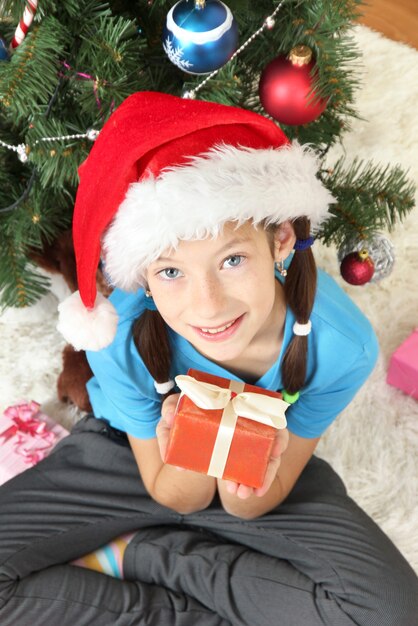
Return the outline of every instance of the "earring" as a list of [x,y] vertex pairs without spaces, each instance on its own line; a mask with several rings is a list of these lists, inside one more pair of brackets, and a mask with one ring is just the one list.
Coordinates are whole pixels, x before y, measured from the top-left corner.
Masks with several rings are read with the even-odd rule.
[[282,277],[286,277],[287,275],[287,271],[284,266],[284,260],[279,260],[281,261],[276,262],[276,265],[277,269]]
[[157,307],[156,306],[150,290],[146,289],[145,291],[145,295],[146,297],[144,302],[145,308],[146,309],[150,311],[157,311]]

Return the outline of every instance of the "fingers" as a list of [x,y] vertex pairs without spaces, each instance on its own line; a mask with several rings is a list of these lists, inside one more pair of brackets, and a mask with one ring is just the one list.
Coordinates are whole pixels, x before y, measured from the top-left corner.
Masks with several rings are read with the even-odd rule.
[[280,457],[269,462],[264,480],[263,485],[255,490],[255,495],[258,497],[262,497],[267,493],[271,486],[277,474],[278,469],[280,465]]
[[165,461],[166,454],[168,445],[171,427],[172,427],[176,408],[178,400],[180,394],[172,394],[165,399],[161,408],[161,418],[156,429],[157,439],[160,451],[161,459]]
[[165,461],[166,454],[168,445],[169,435],[169,430],[165,424],[163,418],[161,418],[156,430],[158,446],[159,446],[160,454],[162,461]]
[[232,495],[236,495],[236,494],[238,487],[238,483],[229,480],[225,480],[226,490]]
[[289,440],[289,431],[286,429],[282,429],[277,431],[276,437],[272,448],[271,455],[272,458],[278,458],[284,453],[287,448]]
[[165,399],[162,405],[161,412],[163,420],[170,426],[172,425],[175,413],[175,411],[180,394],[172,394]]
[[250,497],[254,492],[253,488],[246,485],[240,484],[229,480],[225,480],[226,489],[231,495],[235,495],[241,499],[246,499]]
[[280,455],[284,454],[288,446],[289,442],[289,432],[287,428],[284,429],[279,431],[280,435],[281,447]]
[[164,416],[162,416],[157,426],[156,431],[157,438],[160,449],[162,459],[165,460],[166,452],[169,440],[174,414],[169,413]]
[[281,455],[275,457],[272,455],[268,464],[263,484],[261,487],[255,490],[255,496],[261,497],[265,495],[270,488],[278,473],[281,461]]
[[252,495],[254,494],[254,489],[251,487],[241,484],[238,487],[236,496],[237,495],[240,499],[247,499]]

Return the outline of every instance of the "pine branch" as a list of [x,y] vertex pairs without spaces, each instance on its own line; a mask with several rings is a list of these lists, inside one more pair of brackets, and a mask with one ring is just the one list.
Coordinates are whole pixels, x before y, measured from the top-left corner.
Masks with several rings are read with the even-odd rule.
[[348,170],[344,169],[344,160],[340,159],[335,165],[333,169],[323,172],[323,182],[332,193],[337,201],[331,208],[332,218],[326,222],[318,235],[327,246],[334,242],[339,248],[351,239],[362,240],[369,240],[377,230],[392,230],[396,224],[403,219],[414,206],[414,200],[415,188],[413,183],[407,179],[407,174],[398,166],[393,167],[365,163],[359,159],[355,159]]
[[[54,118],[47,120],[42,116],[36,116],[26,137],[26,142],[30,147],[29,162],[36,167],[40,185],[46,190],[50,188],[57,191],[64,188],[75,188],[78,183],[78,166],[87,156],[93,143],[87,139],[60,139],[60,137],[85,133],[87,129],[82,129],[82,122],[79,116],[77,125],[67,119],[60,119]],[[44,140],[53,137],[58,137],[54,140]]]
[[[55,87],[57,80],[58,59],[63,53],[68,36],[60,23],[52,17],[48,17],[40,24],[34,25],[21,45],[17,47],[9,63],[0,63],[0,106],[4,112],[14,123],[22,121],[28,117],[28,103],[30,103],[30,111],[35,112],[48,102]],[[39,72],[42,67],[42,80],[40,80]]]
[[27,262],[27,257],[14,247],[13,242],[2,235],[2,245],[0,248],[0,283],[1,305],[3,308],[8,307],[25,307],[34,304],[40,297],[48,292],[50,284],[49,280],[37,272],[31,264]]

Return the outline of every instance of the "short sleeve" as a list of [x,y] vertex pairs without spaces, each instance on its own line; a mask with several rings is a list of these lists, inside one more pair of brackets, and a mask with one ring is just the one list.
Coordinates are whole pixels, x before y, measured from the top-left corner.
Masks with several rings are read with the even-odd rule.
[[[351,401],[367,379],[374,367],[378,356],[378,343],[373,331],[370,339],[363,345],[362,350],[354,353],[344,362],[344,354],[334,355],[340,359],[340,366],[337,370],[331,358],[328,363],[328,384],[323,377],[321,385],[313,383],[307,386],[306,392],[302,392],[298,401],[287,410],[288,425],[289,431],[299,436],[307,438],[315,438],[321,436],[327,428]],[[333,376],[333,372],[338,371],[338,377]],[[341,361],[345,363],[341,368]]]
[[95,416],[99,418],[105,418],[114,427],[141,439],[149,439],[156,437],[156,427],[161,415],[161,401],[154,395],[152,379],[146,371],[136,373],[132,377],[125,364],[123,368],[105,351],[87,353],[88,359],[95,376],[87,384],[88,392]]

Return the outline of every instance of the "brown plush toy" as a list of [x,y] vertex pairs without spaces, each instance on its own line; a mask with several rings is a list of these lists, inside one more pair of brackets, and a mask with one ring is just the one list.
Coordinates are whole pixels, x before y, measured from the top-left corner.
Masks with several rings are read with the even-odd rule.
[[59,400],[63,402],[71,402],[83,411],[91,411],[91,407],[86,387],[86,383],[92,376],[92,372],[89,365],[84,351],[76,351],[71,345],[67,344],[64,348],[62,355],[63,359],[63,368],[57,380],[57,391]]
[[[92,411],[85,383],[92,377],[92,372],[87,361],[85,351],[77,351],[70,345],[66,345],[63,351],[63,368],[57,380],[57,394],[60,401],[72,403],[83,411]],[[61,275],[72,293],[78,289],[75,258],[71,231],[69,230],[60,234],[53,243],[45,245],[42,251],[32,251],[31,258],[36,264],[48,273]],[[98,269],[96,277],[97,290],[107,297],[112,290],[107,283],[100,269]]]

